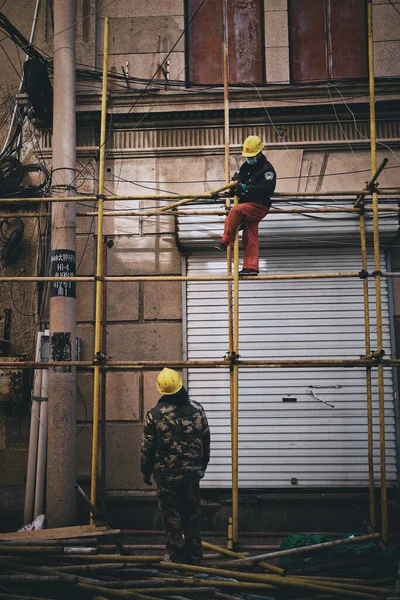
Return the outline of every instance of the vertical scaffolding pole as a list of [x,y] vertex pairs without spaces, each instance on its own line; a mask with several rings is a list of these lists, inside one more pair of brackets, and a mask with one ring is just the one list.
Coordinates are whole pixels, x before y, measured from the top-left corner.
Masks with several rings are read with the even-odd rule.
[[[383,544],[387,543],[388,534],[387,513],[386,467],[385,426],[384,401],[384,383],[383,364],[378,364],[379,421],[380,443],[380,464],[381,486],[381,523]],[[377,158],[376,153],[376,131],[375,108],[374,63],[373,40],[373,23],[372,0],[368,0],[368,63],[369,77],[370,111],[371,153],[371,164],[372,176],[376,171]],[[374,259],[375,290],[376,294],[377,348],[380,353],[383,349],[382,322],[381,289],[380,253],[379,242],[378,207],[378,196],[375,190],[372,194],[373,217]]]
[[[104,21],[103,71],[100,141],[99,175],[98,198],[97,245],[96,264],[95,307],[95,334],[94,349],[95,361],[101,354],[101,332],[102,310],[101,312],[103,265],[103,222],[105,155],[107,98],[108,47],[108,18],[106,17]],[[92,445],[91,480],[91,494],[90,499],[93,506],[97,506],[97,470],[98,458],[99,424],[100,386],[100,382],[101,368],[100,364],[95,364],[94,369],[93,392],[93,422]],[[91,521],[93,522],[93,515],[91,515]]]
[[[232,479],[232,539],[235,544],[238,539],[238,366],[232,362],[230,370],[230,407],[231,441]],[[223,72],[224,94],[224,129],[225,151],[225,183],[230,184],[230,159],[229,110],[229,56],[227,0],[222,0],[223,34]],[[238,337],[237,312],[238,286],[238,234],[236,234],[234,245],[234,289],[232,298],[232,284],[228,281],[228,320],[229,354],[231,358],[237,354]],[[232,275],[232,257],[231,244],[227,251],[227,274]],[[230,208],[230,199],[227,199],[226,206]],[[232,311],[232,299],[234,301],[233,314]]]
[[[376,526],[375,490],[374,477],[373,452],[373,429],[372,406],[372,379],[371,368],[367,366],[366,371],[367,412],[368,448],[369,489],[370,511],[370,523],[374,529]],[[363,280],[364,314],[365,342],[365,347],[366,355],[369,356],[371,352],[370,319],[369,310],[369,300],[368,279],[366,276]],[[360,212],[360,235],[362,262],[362,269],[366,274],[368,270],[366,245],[365,218],[363,212],[363,203]]]
[[[76,502],[72,487],[76,482],[76,367],[52,367],[49,376],[48,455],[52,457],[47,466],[47,505],[46,512],[50,527],[68,526],[75,524]],[[54,88],[52,196],[68,197],[76,194],[74,183],[76,178],[76,143],[75,26],[76,21],[75,0],[56,0],[54,4]],[[67,201],[52,203],[51,262],[51,274],[60,277],[60,281],[52,283],[50,290],[50,361],[75,361],[76,351],[76,297],[75,282],[68,281],[68,276],[75,275],[76,269],[76,203]]]

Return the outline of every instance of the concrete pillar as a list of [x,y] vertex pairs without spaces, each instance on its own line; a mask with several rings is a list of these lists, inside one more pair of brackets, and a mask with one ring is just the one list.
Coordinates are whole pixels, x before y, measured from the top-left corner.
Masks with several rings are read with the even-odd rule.
[[[47,486],[47,499],[46,512],[50,527],[68,526],[75,524],[76,508],[76,496],[72,486],[76,483],[76,369],[69,367],[55,367],[49,371],[49,410]],[[54,0],[54,103],[53,126],[53,167],[52,194],[59,196],[75,195],[76,141],[75,98],[75,0]],[[64,361],[74,360],[76,353],[76,285],[68,280],[68,275],[76,275],[76,203],[60,202],[52,205],[51,274],[60,276],[60,282],[51,283],[50,312],[51,360]]]

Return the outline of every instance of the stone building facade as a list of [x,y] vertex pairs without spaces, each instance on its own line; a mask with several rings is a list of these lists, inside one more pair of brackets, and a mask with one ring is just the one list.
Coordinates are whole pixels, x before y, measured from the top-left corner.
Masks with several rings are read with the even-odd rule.
[[[224,184],[223,90],[219,82],[201,86],[187,81],[194,50],[190,44],[203,33],[193,32],[190,15],[199,8],[200,2],[140,0],[78,0],[77,5],[77,68],[101,70],[104,17],[110,20],[109,74],[125,73],[138,79],[128,82],[110,76],[105,186],[107,194],[200,193]],[[350,172],[334,179],[337,189],[361,189],[369,176],[368,84],[365,77],[327,81],[294,82],[293,35],[293,3],[287,0],[263,0],[259,27],[263,47],[257,49],[262,70],[262,81],[254,80],[252,72],[245,74],[245,86],[235,85],[230,92],[231,159],[232,173],[241,162],[240,149],[243,139],[252,132],[262,132],[279,174],[278,192],[306,191],[306,173],[315,178],[308,190],[332,190],[332,182],[324,174]],[[115,360],[180,360],[183,355],[182,287],[180,282],[141,282],[112,283],[107,286],[107,356]],[[107,373],[106,492],[109,498],[120,496],[142,497],[144,491],[139,468],[139,448],[145,412],[158,400],[154,371]],[[111,217],[105,220],[107,271],[109,275],[181,275],[185,250],[180,245],[173,217]],[[378,131],[379,159],[389,153],[392,166],[400,165],[399,58],[400,2],[384,0],[373,0],[374,41]],[[1,512],[20,515],[23,505],[30,411],[22,411],[14,422],[0,413]],[[101,96],[99,81],[77,77],[77,170],[80,174],[78,193],[96,193]],[[79,373],[77,395],[77,479],[83,486],[89,480],[91,459],[92,373]],[[77,285],[77,330],[82,342],[82,360],[92,360],[94,319],[92,282]],[[78,275],[94,275],[96,231],[93,217],[77,217]],[[24,162],[42,160],[51,165],[52,134],[47,123],[37,122],[26,126],[31,132],[24,147]],[[30,317],[19,313],[14,316],[11,341],[11,354],[33,356],[35,327]],[[19,260],[13,265],[2,265],[5,274],[35,273],[34,247],[39,237],[34,222],[27,226]],[[52,54],[50,2],[40,8],[34,43],[41,52]],[[3,12],[27,37],[33,15],[32,2],[27,2],[24,12],[7,4]],[[22,52],[9,45],[10,62],[1,56],[8,83],[2,87],[6,98],[19,86],[14,59]],[[115,200],[108,208],[126,210],[163,205],[161,201]],[[380,179],[382,187],[398,187],[397,169],[388,169]],[[400,317],[400,291],[394,279],[394,315],[398,339]],[[33,288],[20,286],[13,301],[24,305]],[[3,282],[0,308],[8,308],[10,289]],[[398,249],[392,248],[393,269],[400,269]],[[94,206],[82,199],[77,211],[89,212]],[[237,1],[231,4],[239,10],[242,5]],[[203,32],[205,46],[211,41]],[[220,30],[210,36],[221,38]],[[196,56],[198,66],[203,57]]]

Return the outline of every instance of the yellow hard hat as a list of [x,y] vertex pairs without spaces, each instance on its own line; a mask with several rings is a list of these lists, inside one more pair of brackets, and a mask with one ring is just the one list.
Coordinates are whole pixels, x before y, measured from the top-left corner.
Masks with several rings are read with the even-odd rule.
[[260,153],[264,149],[264,145],[260,137],[255,135],[251,135],[246,138],[243,144],[242,155],[246,157],[253,157]]
[[158,375],[156,384],[158,391],[162,394],[167,395],[171,395],[177,392],[182,388],[183,384],[182,380],[180,376],[174,369],[164,368]]

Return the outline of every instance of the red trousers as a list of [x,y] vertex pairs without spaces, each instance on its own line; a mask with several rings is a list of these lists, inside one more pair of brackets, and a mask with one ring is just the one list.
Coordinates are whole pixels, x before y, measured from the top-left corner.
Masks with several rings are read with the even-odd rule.
[[224,229],[224,233],[222,237],[222,241],[227,244],[233,242],[235,237],[236,232],[243,219],[243,240],[244,257],[243,268],[259,270],[259,253],[258,228],[259,222],[269,213],[269,208],[263,205],[256,203],[247,202],[240,204],[234,205],[231,209],[225,221]]

